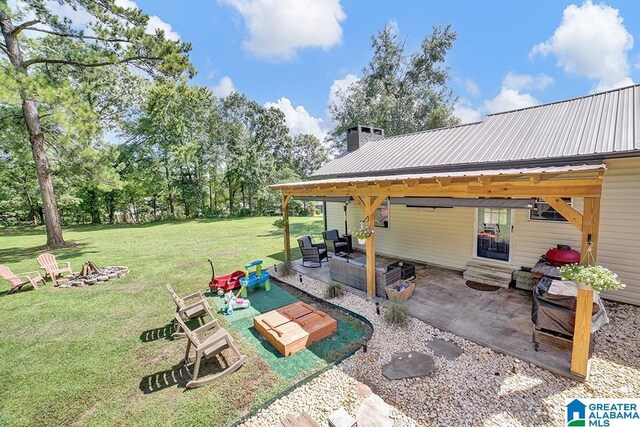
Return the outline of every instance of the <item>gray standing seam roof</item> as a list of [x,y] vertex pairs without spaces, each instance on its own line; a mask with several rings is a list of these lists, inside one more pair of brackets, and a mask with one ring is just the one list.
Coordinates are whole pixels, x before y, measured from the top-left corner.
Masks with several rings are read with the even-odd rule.
[[481,122],[391,137],[369,142],[357,150],[330,161],[313,174],[313,178],[336,176],[355,176],[436,170],[458,170],[493,167],[525,166],[575,162],[597,161],[618,155],[640,156],[640,84],[592,95],[501,113],[489,115]]

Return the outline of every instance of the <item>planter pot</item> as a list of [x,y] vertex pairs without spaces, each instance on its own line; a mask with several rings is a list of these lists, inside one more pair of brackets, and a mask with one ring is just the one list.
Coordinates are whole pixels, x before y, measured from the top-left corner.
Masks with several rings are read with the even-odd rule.
[[366,239],[362,239],[358,238],[357,241],[358,239],[358,243],[363,244],[367,243],[366,242]]

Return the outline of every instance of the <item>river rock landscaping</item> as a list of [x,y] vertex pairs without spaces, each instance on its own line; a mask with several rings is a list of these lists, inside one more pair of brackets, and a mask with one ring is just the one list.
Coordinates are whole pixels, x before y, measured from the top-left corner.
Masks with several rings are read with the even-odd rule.
[[[395,426],[468,425],[499,426],[563,425],[565,414],[565,399],[574,397],[633,398],[640,395],[640,356],[634,347],[640,340],[640,308],[629,305],[605,302],[611,322],[595,335],[595,349],[591,362],[592,366],[589,381],[582,383],[558,376],[536,366],[496,352],[411,318],[406,328],[395,328],[385,325],[382,316],[377,315],[374,303],[352,293],[348,293],[332,302],[366,317],[375,326],[366,354],[361,350],[330,370],[278,400],[246,421],[245,426],[272,425],[289,413],[307,412],[319,425],[326,425],[328,416],[342,405],[354,418],[365,391],[369,388],[392,406],[392,419]],[[428,376],[399,380],[389,380],[382,375],[382,367],[390,362],[394,354],[408,351],[425,353],[434,357],[437,369]],[[328,285],[305,275],[301,284],[297,275],[283,278],[275,271],[270,272],[288,283],[322,298]],[[455,358],[440,356],[432,350],[434,340],[441,340],[454,344],[463,351]]]

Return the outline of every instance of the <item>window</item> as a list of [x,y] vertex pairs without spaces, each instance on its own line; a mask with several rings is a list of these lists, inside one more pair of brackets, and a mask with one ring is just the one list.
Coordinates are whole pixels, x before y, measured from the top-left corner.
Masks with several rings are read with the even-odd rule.
[[504,208],[478,208],[477,212],[476,237],[476,247],[475,249],[477,257],[503,261],[509,261],[510,256],[511,236],[511,210]]
[[[530,211],[530,220],[535,221],[548,221],[563,222],[567,222],[567,220],[547,203],[541,200],[535,204],[536,207]],[[572,206],[572,198],[562,198],[569,206]]]
[[374,215],[374,223],[375,227],[389,228],[389,201],[387,198],[376,211]]

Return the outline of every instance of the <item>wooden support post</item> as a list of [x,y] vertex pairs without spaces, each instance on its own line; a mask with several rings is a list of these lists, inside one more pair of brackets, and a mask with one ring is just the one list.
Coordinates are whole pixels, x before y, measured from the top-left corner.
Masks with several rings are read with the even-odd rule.
[[592,316],[593,296],[593,289],[580,285],[578,290],[572,352],[571,363],[571,371],[581,376],[586,378],[588,374]]
[[[375,267],[375,232],[366,241],[366,267],[367,289],[367,296],[371,297],[375,296],[376,286]],[[365,206],[365,212],[367,216],[366,221],[366,226],[373,230],[374,228],[374,214],[375,208],[373,208],[375,203],[373,197],[368,196],[364,198]]]
[[290,264],[291,262],[290,234],[289,221],[289,216],[288,205],[290,200],[292,196],[284,195],[282,197],[282,217],[284,221],[283,236],[284,234],[284,256],[285,264]]
[[586,265],[594,265],[597,259],[598,240],[599,230],[600,208],[600,198],[588,197],[584,197],[584,203],[582,229],[581,252],[581,264]]
[[[588,374],[592,316],[593,302],[594,293],[593,289],[580,285],[578,290],[571,362],[571,371],[581,376],[586,378]],[[585,198],[582,220],[581,264],[586,265],[592,265],[596,263],[599,225],[600,207],[600,198]]]

